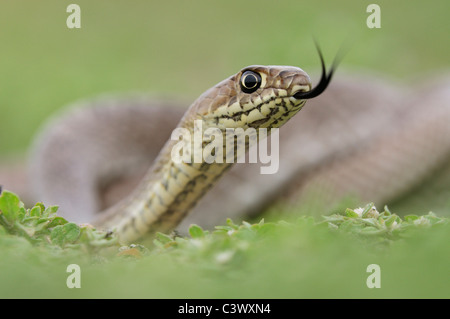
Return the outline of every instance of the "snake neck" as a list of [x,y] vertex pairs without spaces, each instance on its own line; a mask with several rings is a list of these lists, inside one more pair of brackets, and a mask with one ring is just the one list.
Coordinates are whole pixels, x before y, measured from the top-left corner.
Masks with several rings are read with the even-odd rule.
[[[270,135],[271,131],[264,129],[264,135],[260,134],[260,130],[253,129],[252,131],[235,131],[231,134],[225,130],[216,129],[211,132],[211,120],[201,120],[183,119],[178,127],[185,129],[184,133],[179,140],[169,140],[163,148],[151,168],[143,179],[139,187],[125,200],[110,208],[96,224],[108,227],[113,227],[119,235],[121,241],[127,243],[132,242],[157,231],[166,232],[171,230],[178,225],[199,200],[234,163],[262,138]],[[178,146],[185,146],[184,150],[189,160],[181,160],[174,155],[173,151]],[[195,155],[201,153],[201,161],[196,161]]]

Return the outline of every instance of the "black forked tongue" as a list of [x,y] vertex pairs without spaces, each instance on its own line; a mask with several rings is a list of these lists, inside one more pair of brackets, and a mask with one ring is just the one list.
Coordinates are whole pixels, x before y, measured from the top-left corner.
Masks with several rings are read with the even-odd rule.
[[312,90],[305,92],[300,91],[294,94],[294,98],[299,99],[310,99],[318,96],[324,92],[330,82],[333,75],[337,66],[337,59],[335,59],[328,73],[326,69],[324,59],[321,51],[319,45],[315,41],[316,48],[318,52],[321,62],[322,69],[322,73],[320,81]]

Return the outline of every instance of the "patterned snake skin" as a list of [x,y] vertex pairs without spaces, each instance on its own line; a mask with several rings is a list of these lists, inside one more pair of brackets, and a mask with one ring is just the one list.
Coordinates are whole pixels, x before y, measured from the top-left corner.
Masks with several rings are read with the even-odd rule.
[[[260,175],[259,164],[235,164],[199,202],[178,228],[183,231],[192,222],[208,228],[223,222],[226,217],[239,218],[257,213],[274,202],[302,204],[310,194],[316,192],[324,207],[330,207],[340,199],[349,195],[356,196],[363,202],[373,201],[381,206],[403,195],[421,183],[438,169],[448,166],[450,154],[450,78],[421,79],[421,84],[405,86],[371,75],[340,72],[322,95],[309,101],[299,115],[295,116],[280,129],[280,170],[274,175]],[[168,139],[185,112],[185,103],[170,101],[162,102],[146,96],[108,96],[89,101],[82,101],[49,121],[35,143],[31,156],[29,177],[34,198],[49,204],[60,204],[62,214],[77,222],[91,222],[99,217],[99,212],[119,202],[135,188]]]

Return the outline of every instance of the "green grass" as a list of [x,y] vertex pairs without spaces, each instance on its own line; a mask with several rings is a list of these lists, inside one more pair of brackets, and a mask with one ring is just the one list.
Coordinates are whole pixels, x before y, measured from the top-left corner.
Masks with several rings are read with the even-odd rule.
[[[16,195],[5,190],[0,197],[0,244],[2,255],[0,262],[0,298],[228,298],[450,298],[450,258],[450,224],[448,219],[438,217],[431,213],[421,216],[412,215],[401,218],[387,210],[379,213],[371,203],[360,209],[348,209],[341,214],[330,215],[318,220],[305,216],[285,221],[234,224],[230,219],[222,226],[217,226],[215,231],[205,231],[195,224],[189,228],[190,237],[158,233],[151,244],[121,247],[113,234],[70,223],[55,214],[56,207],[45,208],[41,203],[30,209],[25,209]],[[75,263],[81,267],[81,288],[66,288],[67,266]],[[375,263],[381,267],[381,288],[367,288],[366,281],[368,276],[367,267]]]

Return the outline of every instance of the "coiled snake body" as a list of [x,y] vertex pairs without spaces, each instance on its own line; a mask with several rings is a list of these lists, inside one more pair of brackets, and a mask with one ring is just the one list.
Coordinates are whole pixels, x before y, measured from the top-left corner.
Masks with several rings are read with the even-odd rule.
[[[252,66],[241,71],[208,90],[195,101],[184,115],[178,125],[192,132],[195,118],[204,122],[203,130],[211,126],[224,130],[228,127],[278,127],[291,119],[280,131],[280,169],[276,175],[259,175],[259,166],[254,164],[236,164],[211,191],[205,194],[225,171],[230,168],[230,163],[205,163],[178,164],[171,161],[170,152],[175,142],[170,140],[166,143],[184,111],[173,103],[165,103],[142,97],[108,97],[82,104],[87,107],[74,107],[72,111],[51,121],[40,135],[32,153],[31,178],[39,200],[61,205],[61,210],[73,220],[83,222],[97,220],[96,224],[116,228],[123,242],[133,242],[149,232],[168,230],[176,226],[192,208],[200,198],[204,197],[180,227],[194,221],[208,227],[228,217],[240,216],[257,211],[278,197],[291,201],[300,201],[310,189],[322,189],[321,199],[325,204],[348,194],[354,194],[365,200],[383,203],[399,196],[419,183],[435,169],[446,165],[450,152],[450,80],[446,77],[428,81],[428,87],[421,88],[420,101],[414,91],[375,77],[351,74],[339,76],[319,99],[312,99],[302,115],[293,117],[304,105],[311,87],[308,75],[299,68]],[[143,175],[143,180],[131,195],[120,201]],[[242,82],[245,74],[252,76],[248,90]],[[144,174],[145,167],[155,160],[148,174]],[[51,151],[56,149],[59,155],[52,158]],[[324,75],[322,79],[328,83],[331,76]],[[99,216],[95,213],[108,207],[106,211]],[[109,193],[109,197],[99,195]]]

